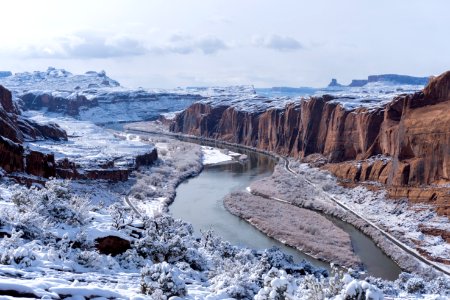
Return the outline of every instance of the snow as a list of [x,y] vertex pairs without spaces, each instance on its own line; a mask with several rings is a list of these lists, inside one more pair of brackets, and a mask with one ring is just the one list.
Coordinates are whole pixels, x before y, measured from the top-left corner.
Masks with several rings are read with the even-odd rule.
[[93,298],[93,297],[114,298],[118,299],[123,297],[122,295],[116,292],[111,291],[108,289],[103,289],[95,286],[89,287],[91,286],[70,286],[66,287],[52,287],[48,290],[55,293],[65,297],[70,296],[75,297],[79,296]]
[[222,149],[206,146],[202,146],[201,148],[203,156],[203,157],[202,161],[204,165],[209,165],[222,163],[226,162],[230,162],[234,160],[235,159],[232,158],[241,156],[241,154],[234,152]]
[[29,111],[24,114],[29,118],[40,123],[56,122],[66,131],[69,137],[69,141],[36,141],[24,143],[29,149],[47,153],[55,153],[55,160],[66,158],[86,168],[110,161],[114,161],[114,165],[125,167],[133,166],[134,162],[134,157],[137,155],[148,153],[153,149],[153,146],[137,140],[123,140],[115,136],[113,131],[98,126],[89,121],[80,121],[70,117],[63,117],[57,114],[44,113],[43,111]]

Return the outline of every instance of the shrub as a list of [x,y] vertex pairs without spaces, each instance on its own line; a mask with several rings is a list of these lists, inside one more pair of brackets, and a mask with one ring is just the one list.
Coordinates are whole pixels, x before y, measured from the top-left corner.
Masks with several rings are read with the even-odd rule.
[[417,293],[421,293],[425,292],[425,284],[422,278],[415,277],[411,277],[406,283],[406,289],[408,293],[416,294]]
[[176,267],[164,262],[144,267],[141,271],[141,293],[152,296],[152,299],[159,300],[165,300],[173,296],[185,296],[187,292],[184,281],[180,277],[181,271]]
[[29,189],[23,188],[21,189],[12,196],[12,200],[18,207],[20,212],[33,214],[44,217],[49,223],[65,223],[69,225],[82,225],[86,223],[88,216],[88,212],[90,209],[87,199],[72,194],[69,185],[69,181],[50,180],[46,183],[45,188],[41,189],[34,187]]

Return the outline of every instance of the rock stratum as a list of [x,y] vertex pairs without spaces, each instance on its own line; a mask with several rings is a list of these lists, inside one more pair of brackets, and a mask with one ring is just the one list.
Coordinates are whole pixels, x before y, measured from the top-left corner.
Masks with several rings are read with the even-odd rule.
[[170,126],[170,131],[217,139],[274,152],[283,155],[306,159],[312,155],[324,157],[326,162],[323,167],[348,182],[377,181],[385,186],[391,197],[407,197],[413,201],[426,202],[435,206],[438,213],[448,216],[450,211],[450,75],[450,70],[437,77],[433,77],[424,89],[415,93],[398,95],[386,104],[369,107],[349,108],[340,103],[336,96],[324,95],[287,103],[284,107],[269,107],[264,110],[247,108],[251,105],[235,104],[231,101],[215,103],[197,102],[176,116]]

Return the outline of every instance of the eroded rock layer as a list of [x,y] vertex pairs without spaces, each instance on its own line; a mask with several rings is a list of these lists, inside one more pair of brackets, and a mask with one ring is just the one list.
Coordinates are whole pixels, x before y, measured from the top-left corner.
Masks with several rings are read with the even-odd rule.
[[450,71],[432,79],[423,91],[412,94],[396,96],[391,102],[382,107],[347,110],[330,96],[315,97],[288,104],[283,109],[274,108],[263,111],[244,110],[218,104],[196,103],[177,115],[170,127],[171,131],[217,139],[275,152],[280,154],[302,158],[318,153],[324,156],[329,164],[325,167],[341,178],[357,181],[378,181],[394,189],[391,195],[408,196],[414,199],[413,187],[425,185],[439,186],[439,192],[433,195],[433,202],[441,198],[440,212],[446,214],[450,212],[448,200],[449,189],[444,186],[450,182]]

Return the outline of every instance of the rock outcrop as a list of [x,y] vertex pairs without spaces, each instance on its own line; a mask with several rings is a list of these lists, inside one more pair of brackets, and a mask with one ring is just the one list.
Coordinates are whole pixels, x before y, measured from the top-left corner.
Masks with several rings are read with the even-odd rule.
[[97,100],[89,100],[83,95],[70,95],[70,97],[54,96],[48,93],[40,93],[30,92],[22,95],[21,98],[25,109],[39,110],[43,108],[47,108],[51,112],[58,112],[67,114],[73,116],[77,116],[81,107],[94,107],[98,105]]
[[[323,155],[329,163],[326,168],[342,178],[354,181],[377,181],[396,189],[390,194],[414,197],[414,193],[401,191],[424,185],[444,186],[450,182],[450,71],[431,80],[422,92],[398,96],[385,106],[374,108],[360,108],[347,110],[331,96],[314,97],[287,105],[283,108],[272,108],[265,111],[255,111],[238,109],[232,105],[227,106],[204,103],[196,103],[177,115],[170,127],[171,131],[218,139],[290,156],[301,158],[317,153]],[[440,212],[447,215],[450,211],[448,201],[442,201]],[[446,193],[442,191],[431,197],[448,197],[449,188]]]
[[12,100],[11,92],[0,85],[0,166],[6,173],[23,172],[32,175],[48,178],[55,175],[55,162],[53,154],[45,154],[38,152],[25,149],[22,144],[25,140],[50,139],[59,140],[67,140],[67,133],[56,124],[39,124],[31,120],[29,120],[21,116],[16,104]]
[[328,87],[341,87],[343,86],[339,83],[338,83],[337,79],[333,78],[329,84],[328,83]]
[[31,120],[25,118],[20,115],[20,112],[17,106],[12,100],[11,92],[0,85],[0,135],[7,138],[12,141],[22,143],[25,139],[32,140],[44,139],[63,140],[67,140],[67,133],[56,124],[39,124]]
[[125,252],[129,249],[131,249],[131,242],[120,237],[114,236],[105,236],[107,237],[97,238],[95,241],[95,245],[98,251],[103,254],[115,256],[121,254]]

